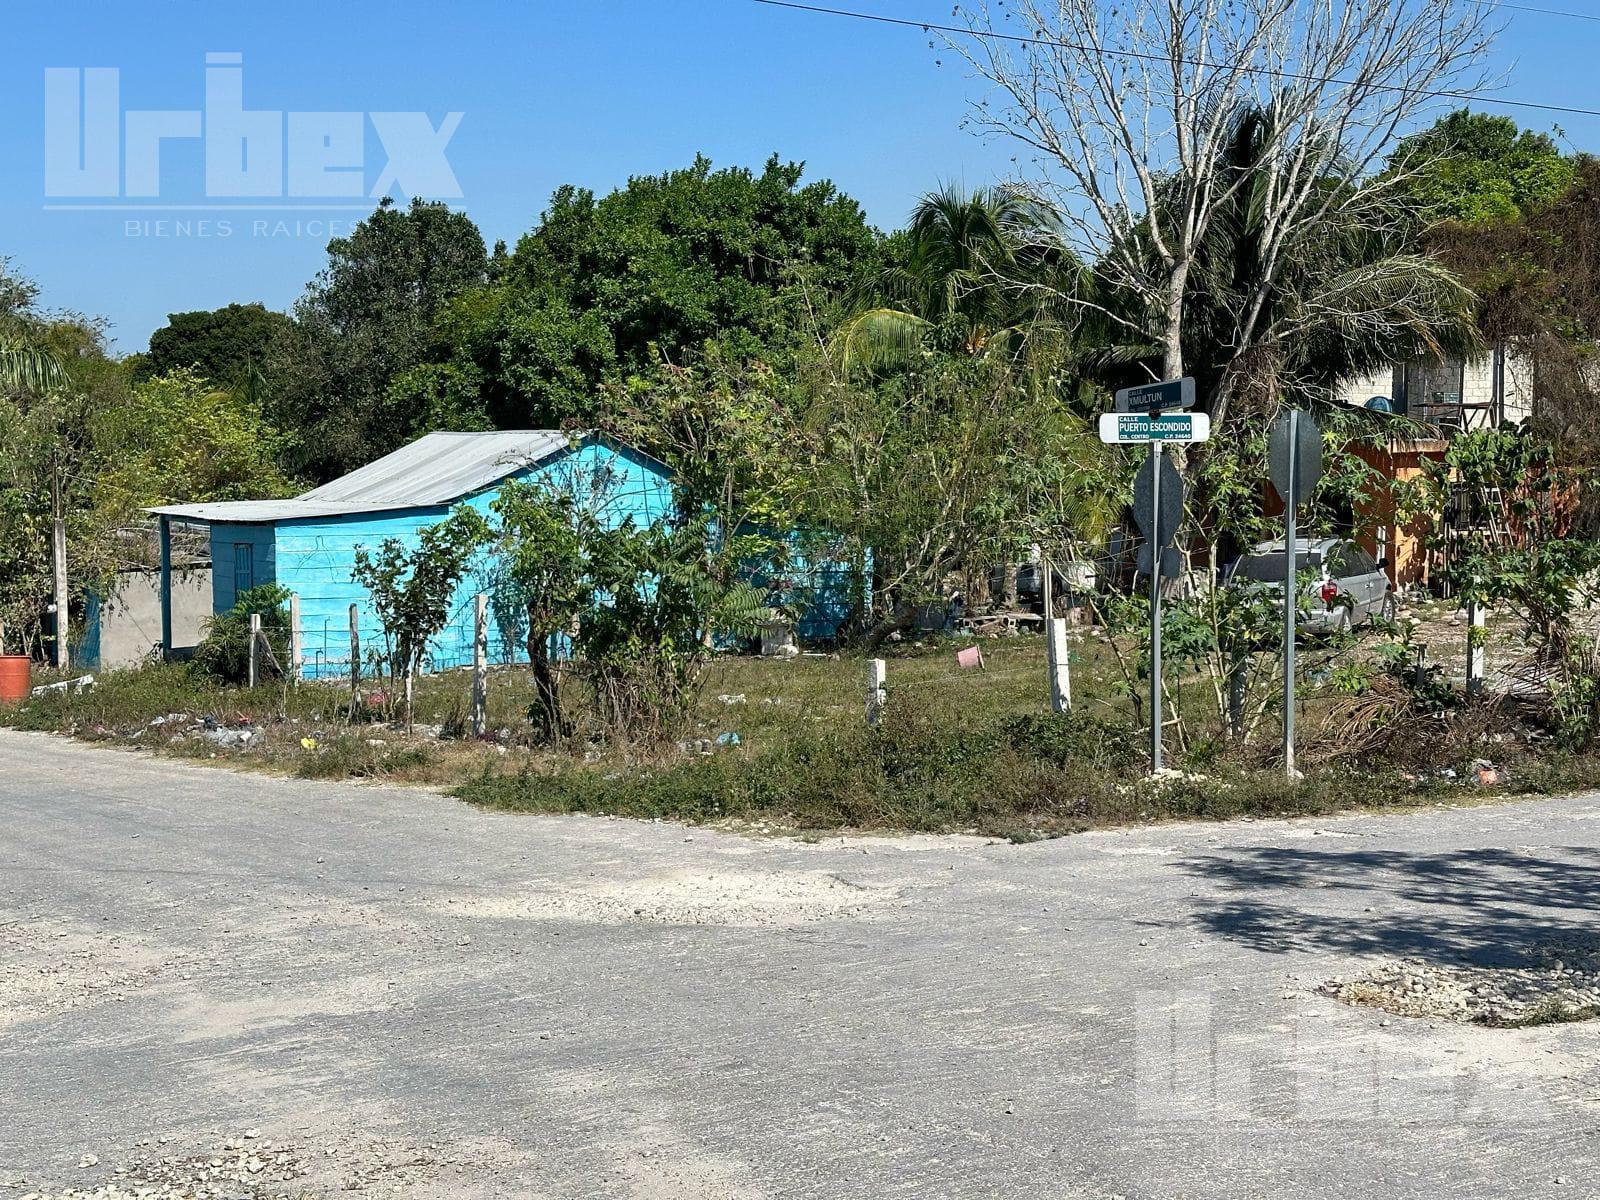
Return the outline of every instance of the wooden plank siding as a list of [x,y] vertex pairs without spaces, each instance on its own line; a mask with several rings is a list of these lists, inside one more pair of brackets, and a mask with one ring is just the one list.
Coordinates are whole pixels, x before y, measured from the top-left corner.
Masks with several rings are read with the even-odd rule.
[[[422,530],[446,517],[454,505],[278,522],[276,529],[276,581],[300,596],[304,674],[307,679],[348,675],[349,604],[356,603],[364,658],[371,652],[385,650],[383,631],[366,590],[351,579],[357,546],[375,553],[386,539],[395,539],[410,549],[418,545]],[[588,440],[574,450],[507,478],[539,480],[574,495],[611,528],[630,520],[644,526],[671,513],[673,493],[665,468],[635,451]],[[497,570],[490,555],[463,581],[452,600],[450,622],[430,646],[428,668],[435,671],[470,665],[472,658],[473,597],[480,591],[495,595]],[[513,606],[491,602],[489,640],[491,662],[526,662],[525,639]],[[500,484],[459,500],[488,515]]]
[[[349,677],[349,606],[356,604],[364,672],[373,654],[387,653],[383,630],[367,591],[352,579],[357,548],[376,553],[388,538],[414,550],[423,530],[443,519],[459,504],[468,504],[491,518],[490,507],[504,486],[504,479],[451,503],[319,516],[293,516],[255,523],[212,523],[213,609],[220,613],[233,606],[240,585],[279,584],[299,597],[303,675],[307,679]],[[537,464],[508,474],[505,479],[532,479],[570,495],[612,529],[629,520],[642,527],[673,515],[674,499],[669,470],[661,463],[630,448],[592,437]],[[805,640],[831,639],[855,605],[855,570],[836,554],[835,539],[800,536],[789,535],[793,560],[781,576],[751,568],[753,578],[772,587],[777,601],[799,613],[798,631]],[[523,616],[502,585],[492,551],[487,551],[452,596],[450,621],[431,643],[426,669],[436,671],[468,666],[473,660],[473,597],[481,591],[489,595],[489,653],[491,663],[527,662]]]

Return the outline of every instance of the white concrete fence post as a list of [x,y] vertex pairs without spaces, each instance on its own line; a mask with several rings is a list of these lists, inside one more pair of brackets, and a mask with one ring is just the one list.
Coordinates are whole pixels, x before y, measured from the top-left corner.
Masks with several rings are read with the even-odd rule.
[[292,592],[289,597],[289,666],[290,678],[297,684],[301,678],[303,666],[303,652],[299,596]]
[[258,685],[259,675],[259,646],[262,635],[262,619],[260,613],[250,613],[249,624],[248,686],[253,689]]
[[488,688],[487,665],[487,594],[480,593],[475,596],[475,613],[473,650],[472,709],[471,724],[473,736],[481,738],[487,733],[487,694]]
[[1065,618],[1047,617],[1047,658],[1050,681],[1051,707],[1053,713],[1063,713],[1071,710],[1072,702],[1069,656],[1067,638],[1067,622]]
[[866,701],[866,719],[869,727],[877,727],[880,723],[887,698],[886,687],[886,663],[884,659],[873,658],[868,661],[868,671]]
[[1468,619],[1467,675],[1466,686],[1468,695],[1480,695],[1484,689],[1486,666],[1486,609],[1474,600],[1467,605]]

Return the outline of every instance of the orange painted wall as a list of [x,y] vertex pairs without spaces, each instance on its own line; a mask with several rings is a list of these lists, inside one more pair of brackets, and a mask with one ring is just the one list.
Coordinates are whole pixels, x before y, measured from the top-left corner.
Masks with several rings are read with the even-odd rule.
[[[1422,518],[1403,523],[1397,518],[1393,490],[1381,486],[1371,499],[1356,509],[1356,541],[1373,556],[1386,555],[1388,560],[1387,572],[1392,586],[1426,585],[1428,581],[1428,560],[1425,543],[1429,523]],[[1350,450],[1387,480],[1404,483],[1423,475],[1425,460],[1443,460],[1446,448],[1444,440],[1429,439],[1412,441],[1392,441],[1385,447],[1352,446]]]

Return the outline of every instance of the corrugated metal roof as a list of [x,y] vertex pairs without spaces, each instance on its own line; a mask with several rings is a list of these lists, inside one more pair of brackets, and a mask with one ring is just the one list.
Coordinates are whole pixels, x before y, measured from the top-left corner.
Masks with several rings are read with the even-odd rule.
[[339,515],[393,509],[396,505],[380,503],[317,502],[295,499],[199,503],[154,507],[144,511],[181,519],[211,523],[262,523],[289,519]]
[[301,501],[383,503],[393,507],[431,506],[448,503],[482,488],[522,468],[541,461],[569,445],[568,435],[558,429],[475,433],[434,432],[348,474],[302,495]]
[[257,523],[449,504],[521,469],[542,462],[572,444],[568,434],[557,429],[489,432],[433,432],[344,476],[291,499],[208,503],[157,507],[146,511],[187,520],[224,523]]

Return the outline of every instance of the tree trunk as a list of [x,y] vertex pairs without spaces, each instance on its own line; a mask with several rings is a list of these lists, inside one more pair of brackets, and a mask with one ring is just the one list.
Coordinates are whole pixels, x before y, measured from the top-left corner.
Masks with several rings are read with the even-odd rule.
[[1163,379],[1170,380],[1182,377],[1184,362],[1181,339],[1184,308],[1184,296],[1189,268],[1188,261],[1180,261],[1173,266],[1170,272],[1165,311],[1163,315],[1164,331]]
[[915,606],[904,603],[896,603],[891,612],[870,629],[865,638],[865,649],[875,650],[892,634],[906,630],[913,624],[916,614]]
[[965,605],[969,613],[978,611],[987,607],[990,601],[990,592],[987,568],[978,568],[966,567],[962,572],[965,584]]
[[[1185,259],[1175,264],[1170,273],[1164,320],[1164,341],[1163,380],[1182,379],[1184,370],[1184,359],[1181,339],[1184,309],[1184,294],[1189,266]],[[1174,464],[1181,471],[1187,469],[1189,444],[1179,443],[1172,447]]]
[[1002,588],[1001,601],[1001,608],[1006,611],[1013,611],[1018,607],[1019,599],[1018,574],[1019,568],[1017,564],[1009,561],[1001,565]]
[[532,714],[540,741],[552,744],[565,737],[569,732],[560,707],[559,682],[552,666],[548,636],[535,632],[539,627],[537,622],[530,618],[527,646],[536,696],[537,714]]

